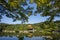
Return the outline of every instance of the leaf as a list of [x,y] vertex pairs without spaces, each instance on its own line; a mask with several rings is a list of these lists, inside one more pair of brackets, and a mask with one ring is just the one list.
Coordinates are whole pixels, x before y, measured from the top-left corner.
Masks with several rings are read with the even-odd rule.
[[0,15],[0,19],[2,19],[2,15]]
[[30,3],[33,3],[34,1],[35,0],[30,0]]
[[15,20],[17,19],[13,19],[13,22],[17,21]]
[[28,16],[32,15],[32,12],[30,12],[29,11]]

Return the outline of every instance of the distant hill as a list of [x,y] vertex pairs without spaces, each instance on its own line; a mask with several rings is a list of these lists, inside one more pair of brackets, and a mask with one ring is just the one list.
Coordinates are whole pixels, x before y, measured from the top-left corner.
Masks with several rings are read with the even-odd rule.
[[[50,22],[42,22],[40,23],[34,23],[37,24],[48,23]],[[60,19],[59,21],[54,21],[54,23],[60,23]]]
[[[0,23],[0,25],[34,25],[35,24],[36,25],[41,24],[45,24],[49,22],[40,22],[40,23],[28,24],[12,24]],[[54,23],[60,23],[60,19],[59,21],[54,21]]]
[[[41,22],[41,23],[29,24],[12,24],[0,23],[0,28],[1,26],[0,30],[2,28],[6,30],[27,30],[27,26],[30,25],[34,26],[32,27],[38,30],[39,28],[39,31],[42,27],[43,30],[45,26],[48,25],[49,25],[48,28],[50,26],[51,28],[50,24],[47,24],[50,22]],[[60,21],[54,21],[55,24],[52,25],[54,25],[58,24],[57,27],[60,25]]]

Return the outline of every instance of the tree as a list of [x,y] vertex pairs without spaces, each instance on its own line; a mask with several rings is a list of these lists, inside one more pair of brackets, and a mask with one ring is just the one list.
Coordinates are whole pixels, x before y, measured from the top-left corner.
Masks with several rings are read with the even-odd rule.
[[[4,0],[0,0],[0,4],[2,7],[3,8],[2,11],[0,11],[0,15],[1,13],[0,18],[1,20],[2,16],[2,12],[3,10],[3,14],[6,14],[7,17],[15,19],[14,20],[14,21],[18,20],[22,20],[23,22],[28,21],[28,15],[32,15],[32,13],[31,9],[34,9],[29,7],[25,10],[21,5],[25,6],[23,5],[27,5],[27,1],[26,3],[27,0],[7,0],[9,1]],[[38,4],[37,5],[37,11],[34,12],[37,13],[41,13],[41,14],[43,17],[48,16],[50,17],[48,19],[51,23],[51,20],[52,22],[55,17],[60,17],[60,0],[29,0],[31,4],[34,3]]]
[[5,28],[6,27],[9,25],[2,23],[0,23],[0,32],[2,32]]
[[[26,1],[23,0],[21,1],[21,0],[7,0],[7,1],[6,0],[0,0],[0,5],[1,7],[0,8],[1,11],[0,11],[0,19],[2,19],[2,16],[5,14],[7,17],[14,19],[13,21],[16,21],[16,20],[22,20],[23,22],[28,21],[27,19],[29,18],[27,17],[26,13],[24,13],[23,11],[26,11],[23,9],[23,7],[21,7],[21,5],[26,5]],[[8,2],[7,2],[8,1]],[[24,3],[25,3],[25,4]]]
[[40,15],[45,16],[49,16],[48,20],[51,22],[51,20],[52,22],[55,17],[60,17],[60,0],[34,0],[37,4],[37,10],[40,14],[41,11],[43,13]]

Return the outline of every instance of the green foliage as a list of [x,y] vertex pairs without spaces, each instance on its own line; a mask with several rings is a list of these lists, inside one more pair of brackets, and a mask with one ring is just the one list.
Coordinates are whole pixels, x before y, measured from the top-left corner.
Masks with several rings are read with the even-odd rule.
[[[26,0],[8,0],[8,2],[7,2],[4,0],[0,0],[0,5],[4,6],[2,7],[6,9],[5,10],[9,11],[5,13],[7,17],[15,19],[13,21],[19,20],[23,20],[24,22],[27,21],[28,21],[28,19],[27,14],[28,16],[32,15],[32,12],[31,8],[26,9],[26,10],[22,7],[21,6],[21,5],[25,6],[24,5],[26,6],[27,5]],[[48,21],[51,21],[49,22],[53,21],[54,17],[60,17],[60,0],[29,0],[31,4],[32,3],[36,3],[37,5],[37,9],[36,13],[40,13],[42,14],[40,15],[44,17],[46,16],[50,16],[48,19]],[[27,10],[31,10],[31,11],[27,11]],[[7,13],[10,12],[9,14]],[[1,15],[1,17],[0,20],[2,17]],[[16,12],[17,11],[19,12]],[[42,12],[43,13],[41,13],[41,12]],[[34,14],[35,14],[35,13],[34,12]]]
[[[27,20],[28,18],[26,14],[20,11],[24,11],[23,7],[20,6],[24,4],[20,4],[26,1],[25,0],[7,0],[7,1],[6,0],[0,0],[0,5],[4,7],[2,7],[3,8],[3,10],[7,10],[7,11],[2,11],[5,12],[5,13],[2,14],[6,14],[6,16],[13,19],[13,22],[17,20],[22,20],[24,22],[29,20]],[[1,15],[1,18],[0,19],[2,18],[2,15]],[[8,1],[8,2],[7,2]],[[2,13],[2,12],[1,12]]]
[[[40,31],[44,31],[42,33],[46,31],[47,32],[52,32],[54,30],[55,31],[56,30],[60,30],[59,27],[60,29],[59,24],[60,26],[60,22],[58,23],[59,22],[55,22],[49,23],[43,22],[41,23],[35,24],[31,24],[34,29],[35,30],[39,32]],[[13,25],[7,24],[1,24],[0,26],[1,28],[0,29],[5,30],[11,30],[20,31],[18,30],[23,31],[28,29],[28,25],[30,24],[17,24],[15,25],[11,24]]]
[[39,13],[42,12],[42,14],[40,14],[44,17],[45,16],[50,16],[48,19],[48,21],[51,21],[49,22],[53,21],[54,17],[59,17],[60,15],[59,16],[60,12],[59,13],[60,9],[60,7],[59,3],[60,5],[60,0],[35,0],[35,1],[37,5],[37,10]]
[[[54,22],[44,22],[35,24],[31,24],[30,25],[34,26],[33,27],[36,31],[30,34],[34,35],[32,36],[52,36],[50,37],[54,39],[51,40],[55,40],[56,38],[56,40],[60,39],[60,32],[57,31],[60,30],[60,28],[59,30],[60,26],[58,25],[60,25],[60,21],[56,21]],[[9,31],[13,30],[11,31],[15,30],[15,33],[11,33],[5,32],[6,33],[1,32],[0,35],[3,36],[1,35],[8,36],[6,35],[13,36],[18,35],[19,38],[21,36],[22,37],[26,35],[27,37],[30,33],[19,33],[19,31],[23,31],[29,29],[27,27],[29,24],[16,24],[17,25],[9,24],[0,24],[0,26],[5,27],[3,26],[8,26],[4,28],[6,29],[3,29],[8,31],[11,30]],[[22,39],[21,37],[20,39]]]
[[33,3],[34,1],[35,0],[30,0],[30,3]]

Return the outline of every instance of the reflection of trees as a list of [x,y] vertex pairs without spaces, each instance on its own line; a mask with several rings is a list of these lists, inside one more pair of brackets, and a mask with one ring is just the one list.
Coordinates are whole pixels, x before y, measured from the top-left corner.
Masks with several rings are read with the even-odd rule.
[[31,38],[33,35],[33,33],[29,33],[25,36]]
[[24,36],[20,37],[21,36],[17,37],[20,39],[18,40],[23,40],[24,38]]
[[7,26],[0,26],[0,32],[2,32],[5,28]]
[[6,26],[7,28],[7,25],[2,23],[1,25],[0,23],[0,32],[2,32],[5,28]]

